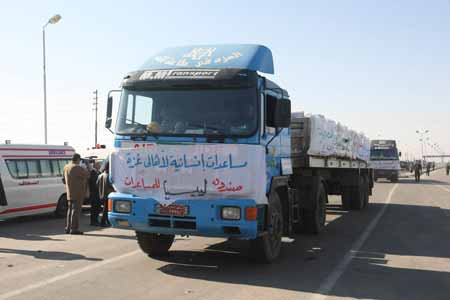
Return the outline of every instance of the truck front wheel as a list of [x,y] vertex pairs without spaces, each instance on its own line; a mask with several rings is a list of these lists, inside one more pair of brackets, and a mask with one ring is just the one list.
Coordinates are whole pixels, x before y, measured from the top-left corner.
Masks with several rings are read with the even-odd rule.
[[283,231],[283,218],[281,202],[278,193],[272,192],[269,198],[269,202],[267,216],[267,232],[263,235],[251,241],[250,254],[252,259],[254,259],[258,262],[263,263],[270,263],[274,261],[279,257],[281,250],[281,246]]
[[398,176],[399,175],[395,174],[391,176],[391,182],[394,183],[398,182]]
[[172,244],[174,240],[174,235],[169,235],[152,233],[138,232],[136,230],[136,237],[141,250],[147,254],[151,257],[155,257],[167,255],[168,251]]

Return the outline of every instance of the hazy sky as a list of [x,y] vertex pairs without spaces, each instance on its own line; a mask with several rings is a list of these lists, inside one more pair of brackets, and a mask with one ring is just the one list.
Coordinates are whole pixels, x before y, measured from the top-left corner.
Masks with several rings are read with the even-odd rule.
[[449,0],[419,1],[408,0],[384,1],[216,1],[60,1],[0,1],[0,81],[2,85],[0,129],[0,142],[8,138],[17,143],[43,143],[42,25],[56,12],[63,16],[58,24],[47,26],[47,70],[49,143],[60,144],[67,141],[78,149],[94,145],[94,116],[91,105],[94,90],[99,89],[99,141],[111,145],[112,135],[103,128],[107,91],[118,87],[124,74],[135,69],[155,52],[168,46],[191,44],[230,43],[257,43],[267,45],[274,54],[275,75],[271,77],[290,92],[294,110],[319,113],[366,133],[371,138],[393,138],[398,140],[404,154],[421,154],[416,130],[430,130],[430,140],[440,145],[443,150],[450,154],[450,4]]

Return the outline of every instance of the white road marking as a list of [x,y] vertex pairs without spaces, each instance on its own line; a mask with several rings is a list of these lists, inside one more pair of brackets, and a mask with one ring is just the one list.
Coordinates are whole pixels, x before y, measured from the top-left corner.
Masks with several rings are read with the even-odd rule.
[[358,252],[372,232],[385,212],[388,205],[391,202],[393,194],[398,186],[398,183],[393,186],[393,187],[389,193],[384,206],[381,209],[365,230],[359,237],[352,245],[350,250],[346,254],[341,261],[335,268],[332,272],[325,280],[320,286],[315,295],[312,299],[317,300],[321,299],[325,299],[329,296],[327,294],[332,290],[336,283],[345,271],[352,260],[354,253]]
[[134,250],[136,251],[129,252],[122,255],[107,259],[103,261],[89,265],[85,267],[74,270],[64,274],[59,275],[43,281],[28,285],[28,286],[2,294],[0,294],[0,300],[4,300],[30,291],[39,288],[43,287],[61,280],[66,279],[75,275],[99,268],[107,264],[115,262],[131,256],[141,252],[140,250]]

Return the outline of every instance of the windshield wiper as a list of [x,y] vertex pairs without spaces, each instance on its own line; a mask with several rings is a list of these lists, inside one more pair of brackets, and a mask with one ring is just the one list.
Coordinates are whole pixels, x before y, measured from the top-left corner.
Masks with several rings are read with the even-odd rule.
[[222,135],[226,135],[226,134],[223,130],[223,129],[218,127],[204,124],[194,123],[189,123],[189,125],[195,126],[199,129],[206,129],[216,131],[220,134]]
[[133,120],[129,119],[124,119],[127,121],[129,121],[133,123],[131,124],[135,124],[145,127],[147,127],[147,125],[143,124]]

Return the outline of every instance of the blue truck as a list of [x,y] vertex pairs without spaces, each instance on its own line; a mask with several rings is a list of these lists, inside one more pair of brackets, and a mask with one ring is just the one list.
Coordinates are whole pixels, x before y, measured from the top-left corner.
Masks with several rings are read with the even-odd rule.
[[[176,235],[191,235],[249,240],[252,260],[269,263],[279,258],[283,236],[290,236],[302,232],[318,235],[324,228],[328,195],[341,195],[344,208],[359,210],[367,206],[373,187],[373,176],[366,160],[353,157],[311,155],[308,151],[310,141],[316,136],[310,118],[303,116],[294,117],[291,113],[291,103],[288,92],[261,74],[274,74],[272,52],[266,46],[245,44],[172,47],[152,56],[141,68],[126,75],[123,79],[120,92],[120,102],[115,123],[115,152],[111,154],[110,177],[117,192],[109,194],[109,219],[113,227],[135,231],[139,247],[150,256],[167,255]],[[111,130],[113,119],[113,98],[111,92],[108,97],[105,127]]]

